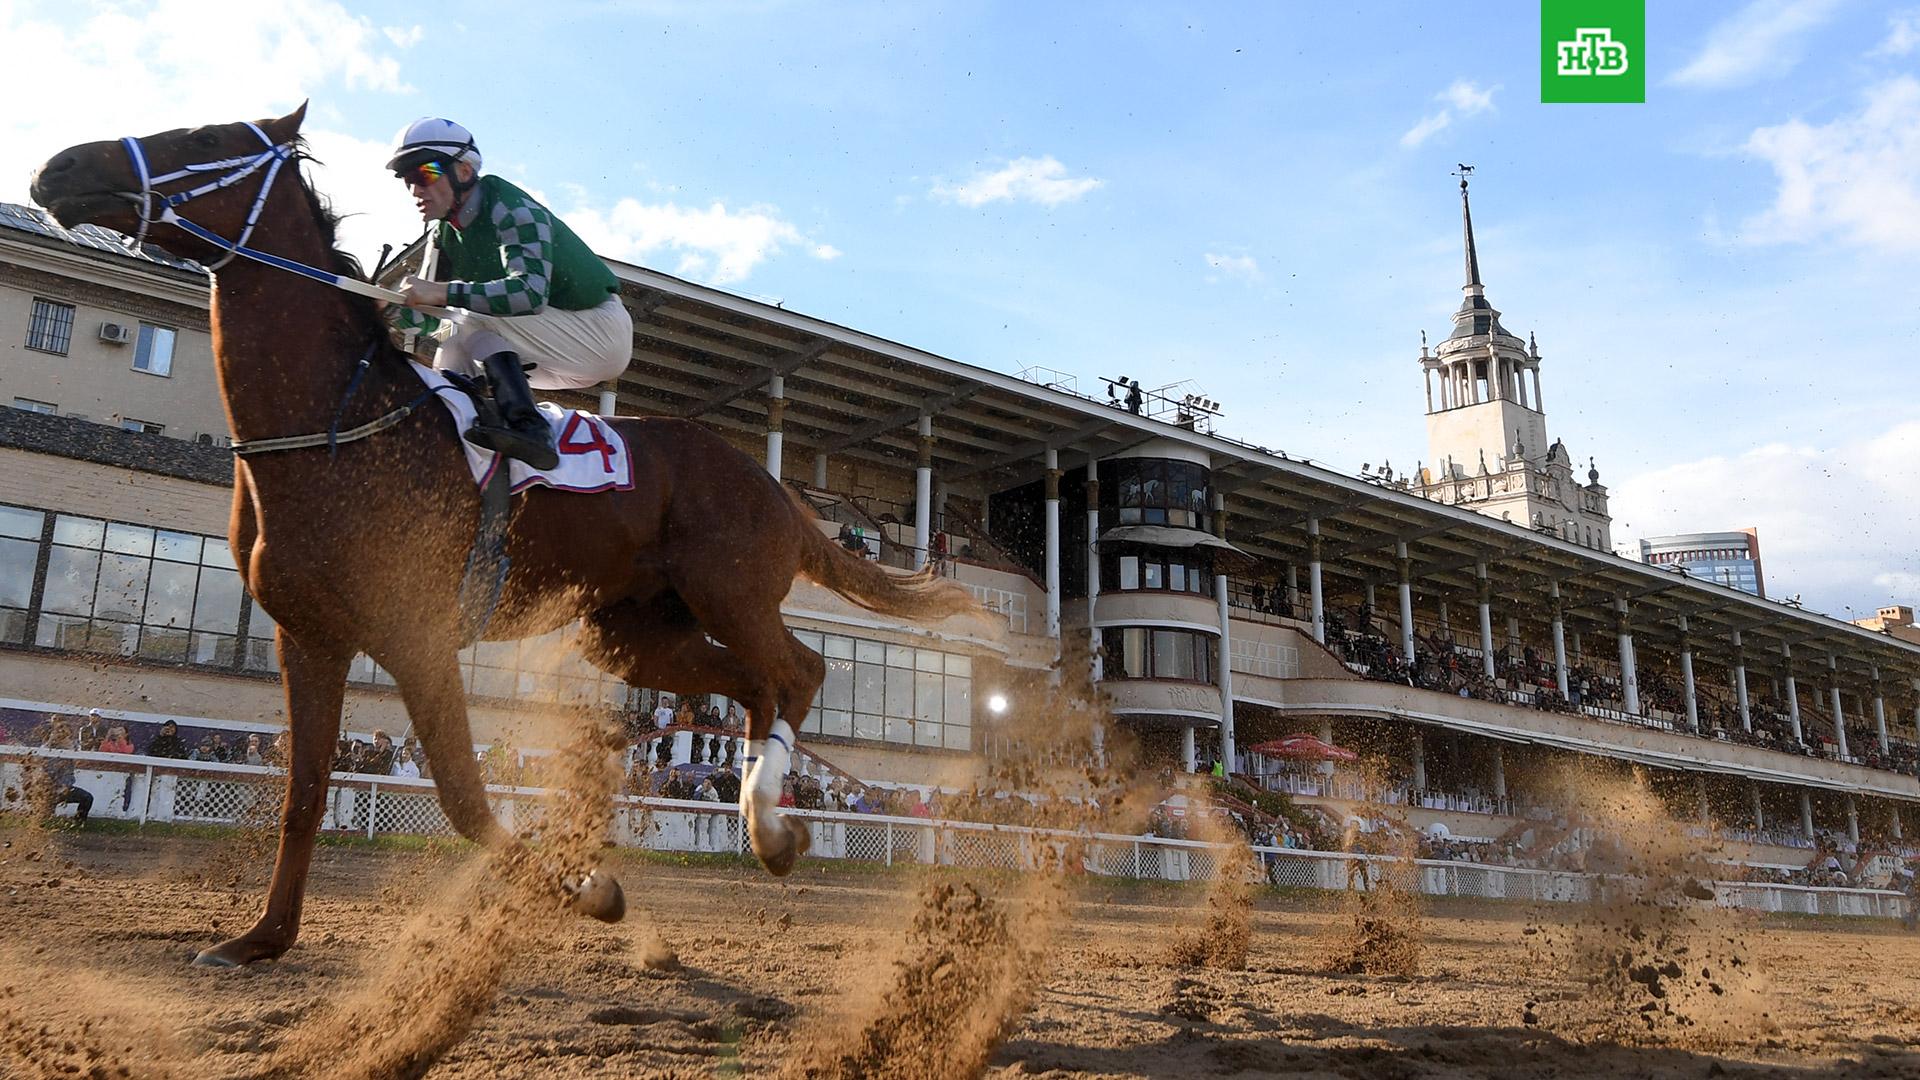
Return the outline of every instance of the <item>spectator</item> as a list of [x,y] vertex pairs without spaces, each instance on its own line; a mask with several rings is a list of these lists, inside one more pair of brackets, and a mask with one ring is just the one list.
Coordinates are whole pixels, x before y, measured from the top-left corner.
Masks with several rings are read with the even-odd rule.
[[98,708],[90,708],[87,713],[85,720],[79,725],[73,749],[89,752],[97,752],[106,733],[106,722]]
[[134,754],[134,749],[124,723],[116,722],[108,727],[106,736],[99,745],[98,750],[103,753]]
[[366,752],[359,771],[371,775],[391,775],[395,758],[394,746],[390,737],[384,730],[376,729],[373,733],[373,742]]
[[263,766],[267,763],[263,750],[261,736],[257,733],[249,733],[247,740],[239,762],[252,766]]
[[224,763],[232,762],[233,753],[224,734],[216,732],[211,737],[211,756],[204,760],[212,760]]
[[654,729],[659,730],[667,728],[673,723],[674,711],[670,699],[663,694],[653,714]]
[[198,762],[211,762],[219,760],[216,752],[215,737],[210,734],[203,736],[198,746],[188,756],[188,760]]
[[850,523],[843,523],[839,531],[837,542],[848,551],[858,554],[865,554],[865,543]]
[[739,776],[729,766],[715,773],[712,777],[715,789],[720,801],[728,803],[737,803],[739,798],[741,783]]
[[179,760],[188,758],[188,752],[178,733],[178,724],[170,720],[162,723],[158,733],[146,748],[146,756]]
[[695,798],[703,801],[716,803],[721,801],[715,782],[715,777],[711,774],[702,780],[695,793]]
[[414,779],[420,778],[420,769],[413,759],[412,749],[404,745],[399,748],[396,759],[392,767],[392,776]]
[[56,808],[61,805],[72,804],[77,808],[74,817],[76,827],[85,826],[94,802],[92,794],[75,785],[74,766],[72,759],[51,759],[47,764],[46,775],[49,786],[56,795],[52,805]]

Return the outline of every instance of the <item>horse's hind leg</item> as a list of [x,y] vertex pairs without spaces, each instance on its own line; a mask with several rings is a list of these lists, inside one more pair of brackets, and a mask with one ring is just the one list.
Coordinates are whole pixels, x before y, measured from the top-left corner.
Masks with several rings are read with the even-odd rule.
[[312,850],[325,801],[351,653],[337,646],[308,646],[295,641],[282,626],[276,633],[291,732],[291,754],[280,841],[264,913],[249,932],[201,952],[193,963],[203,966],[231,967],[280,956],[297,938]]

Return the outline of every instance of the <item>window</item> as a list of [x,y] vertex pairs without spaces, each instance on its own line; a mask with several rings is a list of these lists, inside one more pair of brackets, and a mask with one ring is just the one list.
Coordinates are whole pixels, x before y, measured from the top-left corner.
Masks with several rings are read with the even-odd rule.
[[123,417],[118,424],[123,431],[157,434],[163,433],[164,424],[127,417]]
[[801,730],[806,733],[932,748],[972,750],[971,658],[928,649],[893,645],[810,631],[795,631],[798,639],[824,656],[827,675]]
[[[1207,508],[1210,495],[1207,468],[1197,463],[1151,458],[1129,458],[1102,460],[1099,471],[1102,488],[1101,520],[1103,525],[1152,524],[1204,529],[1209,527],[1210,515]],[[1109,502],[1108,490],[1114,492]]]
[[1208,566],[1206,556],[1193,550],[1171,551],[1157,548],[1122,545],[1125,555],[1102,554],[1101,562],[1101,590],[1109,591],[1153,590],[1183,592],[1205,596],[1214,596],[1214,575]]
[[1102,647],[1106,657],[1104,669],[1109,678],[1156,679],[1209,683],[1214,682],[1218,639],[1212,635],[1194,631],[1126,627],[1103,629]]
[[39,298],[34,298],[26,347],[32,350],[64,355],[69,352],[75,309],[72,305]]
[[49,415],[57,415],[57,406],[51,403],[16,397],[12,399],[12,407],[25,411]]
[[0,505],[0,643],[24,644],[38,554],[46,516],[41,512]]
[[139,329],[134,359],[132,365],[134,370],[165,377],[170,375],[171,363],[176,335],[174,330],[141,322]]

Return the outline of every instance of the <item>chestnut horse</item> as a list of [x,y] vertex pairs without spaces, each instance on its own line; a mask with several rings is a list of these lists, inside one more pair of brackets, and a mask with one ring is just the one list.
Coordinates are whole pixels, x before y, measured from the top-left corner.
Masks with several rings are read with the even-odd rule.
[[[900,579],[834,545],[781,485],[752,459],[697,423],[661,417],[610,420],[631,447],[635,486],[586,496],[535,487],[514,498],[507,548],[511,569],[485,636],[496,641],[537,635],[580,620],[583,656],[630,685],[731,696],[748,708],[748,769],[740,798],[753,851],[771,873],[785,874],[808,845],[804,827],[775,810],[793,743],[825,672],[823,661],[785,628],[779,606],[801,574],[873,611],[902,618],[936,618],[974,608],[965,590],[922,574]],[[391,674],[432,763],[441,807],[460,834],[494,850],[519,843],[494,821],[475,761],[459,662],[463,625],[457,595],[482,504],[452,422],[431,406],[380,433],[336,448],[294,448],[237,456],[229,541],[246,589],[274,619],[292,743],[281,836],[264,912],[248,932],[203,951],[195,962],[230,967],[280,955],[294,943],[352,658],[364,652]],[[334,218],[292,167],[275,183],[281,164],[300,158],[304,105],[289,116],[78,145],[55,155],[35,175],[31,195],[65,226],[89,222],[135,235],[214,268],[210,323],[219,385],[235,443],[354,428],[420,401],[424,389],[372,300],[226,250],[240,245],[359,281],[358,266],[334,247]],[[618,883],[598,872],[561,878],[578,909],[612,922],[625,910]],[[372,365],[338,418],[350,378],[364,356]]]

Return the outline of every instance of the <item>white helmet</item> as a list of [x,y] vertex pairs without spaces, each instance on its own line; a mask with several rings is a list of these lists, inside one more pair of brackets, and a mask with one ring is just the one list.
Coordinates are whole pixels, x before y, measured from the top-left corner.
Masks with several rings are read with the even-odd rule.
[[424,117],[410,123],[398,133],[387,167],[398,175],[429,160],[466,161],[478,172],[482,166],[482,157],[471,133],[462,125],[443,118]]

